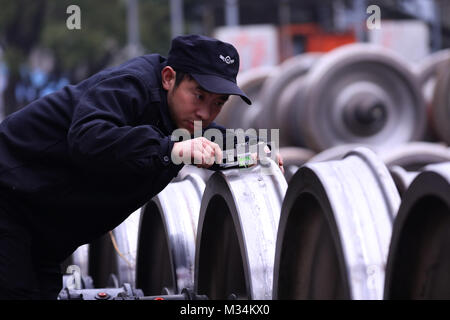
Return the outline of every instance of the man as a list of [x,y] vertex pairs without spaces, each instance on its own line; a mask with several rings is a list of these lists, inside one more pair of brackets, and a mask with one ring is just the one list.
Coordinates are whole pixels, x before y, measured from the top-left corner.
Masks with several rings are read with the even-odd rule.
[[59,264],[79,246],[90,242],[118,225],[128,216],[167,186],[183,166],[171,159],[181,159],[186,163],[186,154],[201,167],[215,169],[223,156],[219,145],[204,138],[191,139],[180,142],[172,141],[171,134],[176,129],[182,128],[194,133],[193,121],[202,121],[203,129],[216,128],[225,134],[225,129],[213,123],[229,95],[239,95],[250,105],[250,99],[235,85],[239,66],[239,55],[232,45],[208,37],[192,35],[175,38],[167,59],[156,54],[135,58],[117,67],[104,70],[76,85],[70,85],[55,93],[45,96],[6,118],[0,125],[0,299],[55,299],[60,290],[62,283]]

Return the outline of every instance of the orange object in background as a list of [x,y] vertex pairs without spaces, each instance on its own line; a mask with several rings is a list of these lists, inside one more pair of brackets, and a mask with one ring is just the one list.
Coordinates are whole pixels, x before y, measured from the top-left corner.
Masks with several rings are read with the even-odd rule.
[[305,24],[297,24],[280,27],[280,40],[281,38],[280,55],[282,61],[300,52],[294,52],[294,42],[300,38],[302,39],[304,52],[327,52],[343,45],[356,42],[356,38],[354,32],[351,30],[344,32],[330,32],[323,29],[318,25],[314,23],[309,23]]
[[311,35],[308,39],[306,49],[307,52],[325,52],[330,51],[342,45],[356,42],[353,35],[343,34],[319,34],[317,35]]

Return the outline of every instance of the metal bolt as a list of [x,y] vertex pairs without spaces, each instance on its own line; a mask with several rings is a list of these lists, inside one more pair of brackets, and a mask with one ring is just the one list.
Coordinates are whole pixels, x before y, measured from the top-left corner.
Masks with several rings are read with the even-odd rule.
[[109,294],[105,292],[98,292],[97,294],[97,298],[100,299],[107,299],[109,298]]

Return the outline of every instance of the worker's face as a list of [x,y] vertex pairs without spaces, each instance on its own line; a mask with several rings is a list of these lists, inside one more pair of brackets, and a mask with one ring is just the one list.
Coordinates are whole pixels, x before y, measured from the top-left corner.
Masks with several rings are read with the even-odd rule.
[[191,80],[187,77],[175,88],[175,72],[171,67],[167,66],[162,71],[162,80],[163,88],[168,91],[167,98],[171,116],[177,127],[187,129],[190,133],[194,133],[194,121],[202,121],[202,127],[205,128],[216,118],[228,97],[227,95],[216,94],[203,90],[195,80]]

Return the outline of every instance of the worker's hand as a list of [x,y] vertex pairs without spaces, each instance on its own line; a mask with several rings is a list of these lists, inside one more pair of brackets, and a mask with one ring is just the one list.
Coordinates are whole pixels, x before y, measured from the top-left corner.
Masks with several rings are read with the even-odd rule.
[[[285,173],[285,171],[283,165],[283,160],[281,154],[277,153],[276,157],[278,165],[283,174]],[[259,158],[257,153],[253,153],[251,154],[253,161],[254,159],[254,163],[256,163],[258,159]],[[264,150],[266,153],[270,153],[270,148],[266,145],[265,147],[264,145]]]
[[193,164],[200,168],[208,168],[215,163],[222,163],[223,155],[222,151],[218,144],[214,143],[203,137],[192,139],[180,142],[176,142],[173,147],[171,155],[174,163],[179,164],[183,163],[186,164]]
[[281,171],[282,171],[283,174],[285,174],[285,172],[283,164],[283,160],[281,154],[277,153],[277,161]]

